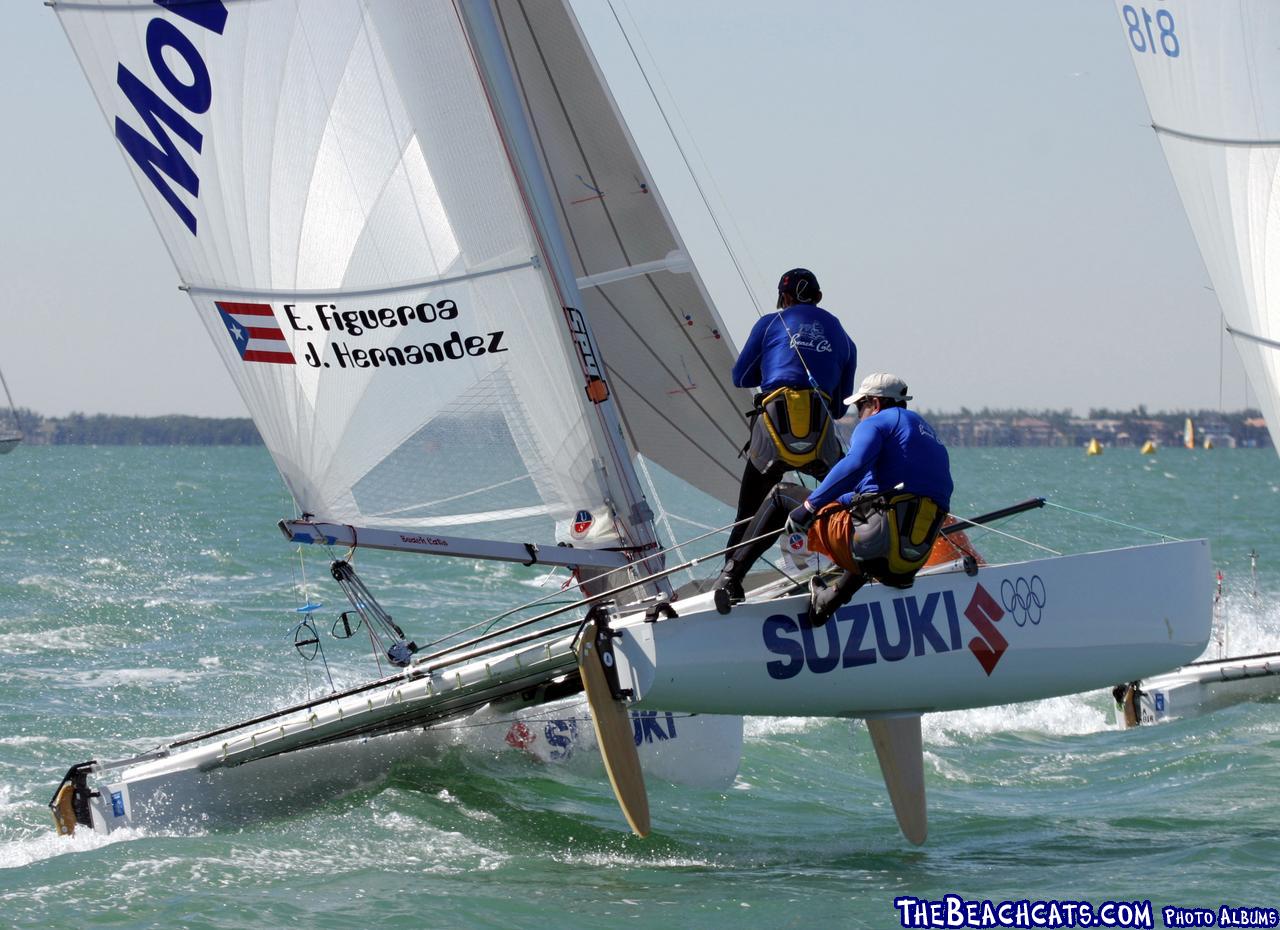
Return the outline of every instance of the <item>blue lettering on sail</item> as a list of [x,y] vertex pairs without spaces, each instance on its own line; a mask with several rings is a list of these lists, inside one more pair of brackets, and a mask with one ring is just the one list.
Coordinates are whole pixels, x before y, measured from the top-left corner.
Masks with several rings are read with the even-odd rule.
[[227,17],[227,11],[223,0],[153,0],[156,4],[218,35],[223,33]]
[[[174,188],[174,183],[193,197],[199,197],[199,176],[180,150],[174,135],[198,154],[203,150],[203,136],[195,126],[123,63],[117,63],[117,84],[150,134],[149,138],[118,115],[114,125],[118,141],[192,234],[197,232],[196,216]],[[212,85],[208,68],[192,40],[173,22],[158,16],[149,21],[146,32],[146,48],[152,72],[171,97],[190,114],[203,114],[212,103]],[[157,5],[206,30],[222,35],[228,13],[222,0],[154,0]],[[176,74],[170,64],[180,58],[188,73]]]

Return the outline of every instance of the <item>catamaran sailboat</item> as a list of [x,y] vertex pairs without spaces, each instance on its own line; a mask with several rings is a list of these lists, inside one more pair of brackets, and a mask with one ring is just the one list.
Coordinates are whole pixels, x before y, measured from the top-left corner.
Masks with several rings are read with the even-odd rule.
[[[1279,256],[1274,209],[1280,165],[1280,11],[1268,3],[1247,2],[1226,6],[1171,0],[1151,8],[1117,0],[1117,9],[1158,136],[1203,257],[1227,326],[1263,411],[1274,445],[1280,450],[1280,296],[1269,275]],[[1241,701],[1280,695],[1280,653],[1216,657],[1191,663],[1172,672],[1116,687],[1117,720],[1128,726],[1196,715]],[[1186,420],[1186,447],[1196,448],[1191,419]]]
[[0,387],[3,387],[12,421],[12,426],[0,421],[0,454],[7,454],[22,441],[23,436],[18,426],[18,418],[11,394],[2,372],[0,372]]
[[[938,572],[904,592],[871,585],[824,627],[809,625],[803,575],[752,585],[747,601],[722,618],[696,583],[676,586],[675,575],[699,565],[663,545],[641,475],[647,461],[727,504],[736,500],[748,396],[731,386],[731,334],[698,269],[728,246],[703,242],[693,260],[592,51],[591,35],[569,0],[235,0],[52,2],[57,11],[192,301],[251,413],[298,509],[279,525],[288,542],[333,550],[332,578],[351,603],[348,621],[376,631],[395,672],[335,694],[169,743],[143,756],[73,766],[51,804],[62,829],[110,830],[180,817],[271,810],[298,786],[284,773],[302,768],[307,789],[321,789],[344,768],[315,762],[322,752],[340,753],[349,770],[381,770],[425,729],[486,708],[509,712],[584,693],[614,791],[634,832],[647,834],[651,822],[630,711],[866,718],[900,825],[913,843],[926,837],[920,714],[1071,693],[1168,669],[1200,653],[1208,636],[1211,592],[1207,543],[1194,541]],[[572,570],[582,598],[443,649],[419,649],[358,576],[348,554],[374,547],[416,557],[492,560]],[[592,30],[621,27],[597,5]]]

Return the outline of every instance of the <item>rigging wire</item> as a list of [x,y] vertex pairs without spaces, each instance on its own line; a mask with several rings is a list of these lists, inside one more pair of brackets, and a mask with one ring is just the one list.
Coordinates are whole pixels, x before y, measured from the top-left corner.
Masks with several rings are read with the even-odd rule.
[[[461,635],[486,627],[486,634],[493,624],[522,611],[538,606],[548,606],[551,599],[569,592],[581,591],[581,582],[574,581],[565,587],[466,627],[449,633],[436,640],[422,644],[421,649],[426,650],[434,646],[442,644]],[[678,545],[684,546],[726,532],[741,523],[745,523],[754,518],[749,517],[687,540]],[[672,574],[697,566],[702,561],[729,550],[723,550],[708,556],[689,558],[686,563],[680,563]],[[672,547],[649,554],[636,561],[659,558],[676,547]],[[571,602],[578,606],[588,606],[588,600]],[[747,539],[744,543],[754,541]]]
[[[754,306],[758,318],[765,316],[765,312],[757,296],[757,290],[749,281],[739,257],[722,224],[718,210],[712,204],[682,142],[645,66],[612,0],[608,0],[611,13],[670,135],[689,176],[693,183],[742,284]],[[710,184],[715,190],[723,211],[728,217],[748,253],[746,242],[716,183],[715,174],[709,167],[697,144],[696,137],[688,130],[688,126],[662,74],[626,1],[620,0],[648,59],[653,63],[653,70],[663,87],[680,122],[684,127],[690,144],[698,155]],[[783,315],[782,308],[775,311],[787,334],[788,340],[804,368],[809,384],[818,396],[833,428],[836,420],[805,360]],[[802,473],[798,473],[801,485],[807,487]]]
[[[668,535],[669,539],[676,540],[676,535],[670,524],[670,515],[660,495],[650,472],[646,456],[638,454],[634,457],[639,464],[641,474],[648,487],[649,492],[658,509],[657,518]],[[674,551],[680,561],[684,562],[685,558],[681,544],[676,541],[666,551]],[[692,581],[694,579],[690,570],[689,575]]]
[[1077,515],[1093,519],[1116,526],[1132,530],[1167,541],[1176,542],[1184,541],[1183,539],[1154,530],[1122,522],[1096,514],[1078,510],[1050,501],[1046,500],[1045,505]]
[[[1063,554],[1062,552],[1015,535],[998,529],[988,524],[981,526],[981,529],[1040,550],[1055,556],[1059,556]],[[1089,514],[1082,514],[1086,516],[1093,516]],[[1048,500],[1045,505],[1049,505]]]
[[[683,144],[632,41],[631,36],[623,24],[613,0],[608,0],[610,11],[657,108],[685,167],[700,197],[741,282],[759,317],[764,315],[754,288],[750,283],[736,251],[729,241],[716,210],[714,210],[700,179],[694,169]],[[627,13],[650,61],[654,60],[629,8]],[[670,97],[670,91],[655,64],[659,79]],[[714,185],[714,175],[708,171],[708,175]]]

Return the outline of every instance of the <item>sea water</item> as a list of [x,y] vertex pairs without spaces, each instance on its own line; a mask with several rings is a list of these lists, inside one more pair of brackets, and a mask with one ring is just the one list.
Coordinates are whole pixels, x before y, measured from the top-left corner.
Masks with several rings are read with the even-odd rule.
[[[1123,732],[1115,730],[1110,695],[1100,691],[1030,704],[928,716],[923,724],[931,838],[913,848],[898,833],[864,725],[840,720],[748,718],[741,774],[724,791],[650,783],[654,830],[647,840],[629,835],[601,771],[554,767],[465,734],[355,795],[315,799],[307,812],[229,830],[193,822],[168,831],[55,837],[46,803],[68,765],[120,757],[322,692],[330,686],[322,664],[303,661],[292,646],[300,602],[320,602],[329,673],[339,688],[377,673],[366,640],[332,641],[326,629],[341,608],[321,550],[302,561],[273,524],[294,509],[262,449],[23,447],[0,462],[0,925],[15,927],[676,927],[899,926],[894,899],[1150,901],[1159,927],[1161,907],[1280,906],[1280,703],[1244,703],[1205,717]],[[1211,539],[1234,653],[1280,650],[1280,461],[1270,450],[1162,450],[1153,457],[1114,448],[1093,459],[1074,449],[954,450],[955,512],[969,515],[1038,495],[1056,503],[973,535],[993,560],[1033,557],[1032,543],[1066,553],[1149,541],[1150,532]],[[503,607],[556,591],[535,568],[361,552],[358,569],[398,622],[419,641],[483,620]],[[688,538],[731,518],[703,498],[667,488],[670,535]]]

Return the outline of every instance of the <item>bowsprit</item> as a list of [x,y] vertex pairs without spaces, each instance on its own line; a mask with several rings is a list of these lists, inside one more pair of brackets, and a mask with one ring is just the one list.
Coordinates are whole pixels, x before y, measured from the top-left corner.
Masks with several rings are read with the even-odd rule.
[[[172,185],[176,184],[194,198],[199,198],[199,175],[180,150],[174,135],[198,155],[203,149],[203,134],[169,100],[178,104],[186,113],[198,115],[208,112],[214,95],[210,72],[195,43],[174,20],[158,14],[146,26],[145,42],[152,77],[167,93],[167,99],[120,61],[117,67],[117,84],[150,134],[150,139],[119,115],[115,121],[115,137],[158,193],[162,196],[193,236],[197,231],[197,219]],[[185,0],[154,0],[155,4],[189,23],[220,36],[228,18],[224,0],[205,0],[196,4]],[[180,61],[185,67],[175,70],[173,65]]]

